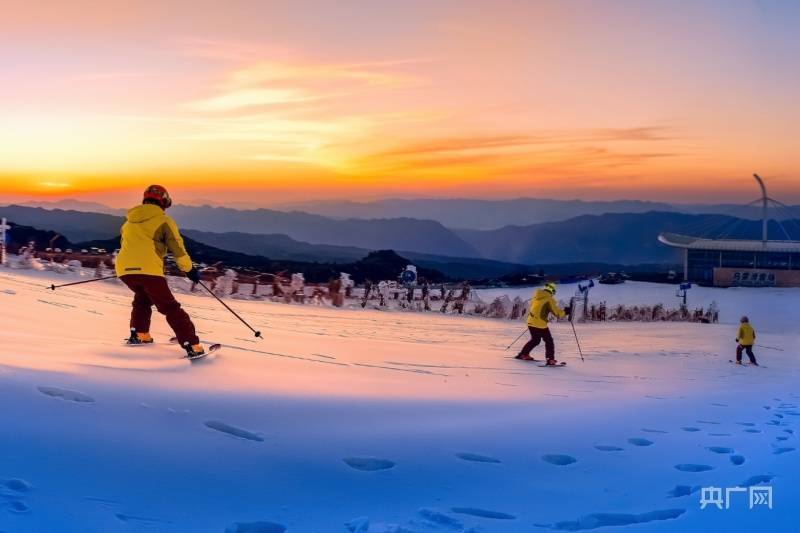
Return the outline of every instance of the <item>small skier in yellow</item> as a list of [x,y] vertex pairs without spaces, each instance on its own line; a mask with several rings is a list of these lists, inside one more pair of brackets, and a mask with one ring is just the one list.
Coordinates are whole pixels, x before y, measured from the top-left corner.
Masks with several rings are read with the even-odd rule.
[[747,316],[743,316],[740,321],[740,325],[737,334],[736,342],[738,343],[736,354],[736,364],[742,365],[742,354],[745,350],[752,365],[758,366],[755,356],[752,349],[755,341],[756,335],[753,328],[749,322],[749,318]]
[[551,366],[556,366],[554,341],[548,326],[548,320],[550,315],[562,318],[570,314],[572,309],[568,306],[564,311],[558,305],[555,300],[556,284],[548,281],[543,288],[536,291],[531,302],[527,323],[531,338],[524,346],[516,358],[522,360],[533,361],[530,352],[544,340],[545,345],[546,365]]

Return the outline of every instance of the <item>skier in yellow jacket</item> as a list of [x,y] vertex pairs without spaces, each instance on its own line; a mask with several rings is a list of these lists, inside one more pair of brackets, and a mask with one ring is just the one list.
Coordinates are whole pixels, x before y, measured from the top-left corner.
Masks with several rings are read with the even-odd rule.
[[175,222],[164,211],[173,203],[164,186],[152,185],[145,190],[142,204],[131,208],[121,229],[121,248],[115,263],[116,274],[134,293],[130,324],[129,344],[142,344],[154,342],[149,332],[153,305],[165,316],[168,323],[174,331],[181,346],[186,350],[189,357],[197,357],[204,353],[191,319],[174,297],[167,284],[164,271],[164,258],[167,252],[171,252],[178,268],[195,283],[199,281],[199,273],[193,266]]
[[545,346],[546,364],[551,366],[556,365],[554,341],[548,326],[548,320],[551,314],[561,319],[571,312],[570,306],[563,310],[559,307],[555,300],[556,287],[555,283],[550,282],[545,284],[544,288],[536,291],[531,302],[527,323],[531,338],[516,357],[517,359],[530,361],[535,360],[528,354],[544,340]]
[[740,321],[740,326],[737,333],[736,341],[738,344],[736,352],[736,364],[742,365],[742,355],[743,351],[746,351],[751,364],[758,366],[755,356],[752,349],[756,336],[754,329],[749,322],[749,318],[747,316],[743,316]]

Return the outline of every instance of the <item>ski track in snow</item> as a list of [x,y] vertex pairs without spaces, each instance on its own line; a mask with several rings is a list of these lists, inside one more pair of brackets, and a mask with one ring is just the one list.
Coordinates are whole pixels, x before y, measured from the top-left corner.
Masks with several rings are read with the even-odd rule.
[[465,461],[480,463],[499,464],[503,461],[496,458],[490,456],[465,452],[460,453],[455,453],[456,457]]
[[43,394],[47,396],[77,403],[91,403],[95,402],[93,397],[77,391],[55,387],[44,386],[40,386],[36,388]]
[[677,519],[687,511],[684,509],[668,509],[636,514],[614,513],[595,513],[580,517],[579,520],[558,522],[552,525],[552,529],[564,531],[578,531],[595,529],[603,527],[618,526],[627,526],[647,523],[650,522]]
[[213,430],[241,439],[259,442],[264,442],[264,437],[256,433],[240,428],[233,426],[221,421],[212,420],[204,422],[205,426]]
[[[737,485],[745,487],[771,483],[778,478],[772,472],[778,464],[787,465],[783,456],[793,456],[796,448],[783,443],[794,438],[794,431],[791,427],[792,417],[800,416],[797,404],[773,396],[771,405],[764,405],[764,414],[769,419],[756,421],[744,421],[734,418],[737,414],[741,415],[738,405],[721,401],[706,401],[707,409],[699,408],[699,402],[694,403],[698,415],[708,417],[695,420],[697,424],[709,425],[731,430],[738,425],[741,431],[735,435],[729,432],[708,433],[707,437],[718,437],[720,444],[704,443],[702,428],[676,422],[670,427],[668,422],[660,418],[656,427],[642,427],[632,423],[620,431],[641,431],[665,440],[665,446],[656,446],[653,440],[637,437],[620,439],[620,432],[616,432],[616,440],[610,434],[595,440],[609,444],[595,444],[583,443],[582,448],[587,456],[576,454],[581,460],[572,455],[560,453],[544,453],[538,455],[546,468],[565,473],[574,483],[581,479],[582,474],[581,465],[588,464],[592,470],[602,469],[603,457],[611,460],[645,453],[648,462],[656,461],[667,478],[669,470],[680,472],[688,484],[678,484],[668,491],[662,491],[660,497],[666,501],[685,501],[685,508],[660,508],[656,505],[658,498],[644,498],[657,510],[642,512],[604,512],[574,513],[577,519],[553,520],[548,523],[531,516],[524,505],[515,504],[513,499],[509,502],[516,510],[503,508],[490,492],[478,491],[474,495],[483,493],[486,498],[485,505],[473,506],[459,505],[446,495],[430,500],[429,504],[407,511],[406,518],[395,524],[373,521],[366,517],[340,521],[332,530],[343,530],[355,533],[384,532],[418,532],[420,527],[427,529],[460,531],[465,533],[483,531],[505,531],[505,525],[497,529],[497,523],[514,523],[513,531],[529,531],[531,523],[543,528],[561,531],[577,531],[604,528],[617,528],[669,521],[680,521],[682,530],[703,514],[696,512],[696,502],[689,497],[697,494],[703,484],[722,484],[713,477],[707,477],[708,473],[728,469],[742,469],[735,472],[745,471],[749,465],[769,465],[766,473],[753,473]],[[227,348],[246,354],[265,355],[297,362],[288,364],[314,365],[321,363],[343,368],[342,372],[350,372],[355,368],[365,368],[364,372],[383,371],[381,380],[404,379],[391,377],[394,372],[412,373],[412,379],[434,379],[441,383],[443,378],[451,378],[484,380],[484,384],[520,389],[523,394],[529,389],[531,380],[547,379],[547,383],[557,385],[548,392],[539,392],[541,398],[553,398],[552,402],[567,401],[570,396],[554,391],[565,390],[591,395],[610,394],[624,381],[639,382],[652,381],[659,384],[664,379],[658,372],[648,375],[639,368],[636,373],[615,373],[603,374],[591,371],[596,360],[589,360],[585,367],[575,368],[575,375],[542,377],[539,371],[514,372],[515,365],[504,366],[501,357],[492,354],[480,360],[496,364],[475,364],[476,359],[470,359],[462,364],[453,364],[449,358],[447,362],[431,363],[401,360],[398,353],[393,353],[391,359],[382,360],[328,355],[322,352],[308,351],[310,356],[295,355],[281,351],[260,350],[225,343]],[[402,454],[402,469],[396,461],[368,456],[347,456],[340,460],[351,469],[362,472],[357,476],[380,494],[380,479],[402,480],[407,484],[413,480],[408,474],[418,468],[413,458],[406,457],[403,448],[388,446],[386,451]],[[170,509],[162,508],[163,512],[147,513],[126,512],[120,500],[101,497],[82,497],[84,501],[95,504],[109,512],[120,525],[120,531],[130,528],[164,531],[180,529],[179,522],[167,516],[161,519],[160,514],[170,515]],[[453,454],[468,471],[459,475],[470,476],[491,475],[492,471],[503,472],[504,478],[521,468],[517,451],[502,447],[491,455],[469,452],[458,452]],[[27,514],[47,512],[40,506],[32,507],[29,500],[40,492],[29,482],[21,478],[0,479],[0,504],[9,517],[18,517],[22,521]],[[296,508],[294,514],[283,511],[276,511],[262,520],[250,521],[227,520],[226,533],[282,533],[286,531],[304,531],[303,527],[283,524],[294,521],[301,521],[306,512],[301,508]],[[101,320],[109,316],[120,316],[122,311],[103,307],[99,304],[126,309],[128,304],[123,301],[128,297],[115,292],[109,296],[103,296],[88,290],[82,290],[80,302],[92,307],[83,309],[95,317],[83,320]],[[53,313],[69,313],[81,308],[81,303],[72,303],[56,300],[43,300],[35,296],[38,285],[19,280],[14,277],[0,276],[3,281],[10,280],[21,285],[18,290],[2,289],[1,293],[22,298],[32,295],[31,302],[43,303],[56,308]],[[106,408],[93,397],[76,390],[51,386],[35,386],[41,394],[54,399],[72,403],[98,405],[98,410],[91,409],[83,412],[99,416],[99,412]],[[166,379],[168,372],[159,377],[159,373],[174,369],[170,366],[157,366],[167,351],[141,352],[142,354],[109,352],[101,357],[123,361],[129,366],[137,361],[156,364],[148,368],[140,368],[153,372],[156,379]],[[264,435],[215,419],[200,421],[212,433],[221,433],[232,441],[265,442]],[[689,369],[693,373],[692,377],[678,378],[676,382],[691,382],[701,377],[708,383],[740,380],[736,373],[726,373],[714,367],[697,366]],[[420,331],[413,335],[398,335],[391,339],[394,343],[412,345],[423,344],[434,346],[447,342],[446,338],[434,340],[425,337],[426,326],[422,326]],[[706,463],[697,461],[701,456],[699,452],[694,458],[696,462],[678,460],[692,457],[681,457],[688,448],[670,450],[677,442],[679,446],[688,439],[694,448],[712,459],[716,456],[725,456],[724,462]],[[385,343],[389,338],[384,332],[365,334],[369,329],[346,329],[341,336],[351,342],[363,335]],[[297,314],[298,321],[290,327],[276,328],[294,335],[300,334],[292,327],[297,326],[304,335],[316,335],[301,320],[305,310],[293,309],[289,315]],[[196,423],[192,410],[169,407],[161,411],[174,416],[175,421],[185,420],[187,424]],[[714,351],[684,352],[663,349],[661,355],[669,356],[716,357]],[[219,309],[203,306],[204,315],[196,315],[200,320],[220,324],[228,322],[214,314]],[[77,361],[78,365],[110,371],[120,371],[125,367],[95,362]],[[641,357],[642,351],[607,349],[604,353],[612,353],[621,357]],[[491,376],[498,374],[521,376],[516,383],[502,383],[491,380]],[[668,402],[677,402],[687,397],[647,394],[644,398]],[[596,389],[567,389],[558,383],[592,383]],[[357,422],[352,426],[360,436],[350,444],[367,438],[366,443],[371,440]],[[369,513],[378,517],[384,514],[380,505],[367,509]],[[297,431],[291,426],[274,427],[276,433]],[[253,343],[260,342],[241,337],[229,336],[232,341]],[[618,439],[624,440],[633,447],[627,448],[613,444]],[[274,322],[278,320],[274,312],[262,314]],[[200,366],[185,375],[189,378],[202,371]],[[454,499],[479,503],[480,499],[462,497]],[[556,510],[565,518],[569,517],[563,505]],[[770,456],[781,463],[766,463],[764,457]],[[740,449],[755,458],[746,460],[745,455],[735,452]],[[713,414],[730,411],[731,417],[723,417]],[[441,506],[442,497],[451,500],[450,505]],[[730,394],[730,398],[718,398],[733,401],[738,399],[737,394]],[[390,478],[385,478],[383,474],[372,474],[388,470]],[[351,320],[346,311],[338,311],[344,315],[343,320]],[[556,339],[560,346],[566,344],[568,339]],[[539,513],[554,515],[541,506]],[[529,460],[534,455],[526,451],[522,455]],[[493,327],[487,326],[484,335],[493,331]],[[339,344],[340,349],[332,352],[341,354],[344,344]],[[395,521],[399,516],[396,511],[390,514]],[[458,327],[457,331],[460,335],[468,330]],[[306,484],[306,490],[313,490],[313,476],[310,487]],[[272,519],[281,517],[288,519],[279,522]],[[557,477],[550,480],[550,484],[559,482]],[[425,455],[416,457],[423,462],[426,460]],[[247,516],[259,513],[254,508]],[[131,405],[149,405],[143,401]],[[111,397],[106,391],[100,398]],[[798,397],[794,392],[785,392],[793,397]],[[575,503],[578,510],[586,506]],[[552,403],[553,407],[558,411],[558,403]],[[482,483],[479,478],[472,477],[475,482]],[[20,531],[28,531],[23,523]],[[282,437],[278,436],[279,447],[286,445],[279,442]],[[766,438],[771,439],[772,443],[762,442]],[[446,369],[450,374],[436,372]],[[754,415],[749,409],[746,417]],[[574,444],[564,450],[573,450]],[[249,454],[245,449],[238,453]],[[2,519],[0,513],[0,525],[4,525]],[[546,476],[544,469],[540,475]],[[398,324],[405,325],[401,319]],[[112,403],[117,406],[118,399]],[[459,485],[459,492],[464,489]],[[797,375],[795,367],[792,372]],[[782,433],[775,435],[776,430]]]

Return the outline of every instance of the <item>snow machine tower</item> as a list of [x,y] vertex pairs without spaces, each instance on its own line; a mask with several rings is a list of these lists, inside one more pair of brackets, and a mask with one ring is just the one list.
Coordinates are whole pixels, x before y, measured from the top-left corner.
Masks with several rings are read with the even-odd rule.
[[758,174],[754,173],[753,176],[759,185],[762,193],[761,204],[762,202],[762,242],[765,247],[768,240],[768,203],[769,199],[764,182]]
[[0,266],[5,265],[7,261],[7,247],[9,239],[9,234],[7,231],[11,229],[11,227],[7,222],[7,220],[4,216],[0,221]]

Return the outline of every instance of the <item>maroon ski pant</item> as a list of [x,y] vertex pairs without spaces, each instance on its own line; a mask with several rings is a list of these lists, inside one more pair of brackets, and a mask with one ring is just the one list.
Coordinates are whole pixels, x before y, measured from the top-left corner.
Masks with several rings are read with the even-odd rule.
[[545,354],[547,359],[554,359],[555,348],[553,338],[549,328],[539,328],[528,326],[531,338],[523,347],[519,355],[529,355],[531,351],[543,341],[545,344]]
[[193,324],[187,313],[182,309],[180,304],[174,297],[164,277],[160,276],[140,274],[127,274],[119,277],[134,293],[130,323],[130,327],[141,333],[149,333],[153,306],[165,317],[181,345],[188,341],[192,345],[200,343]]

